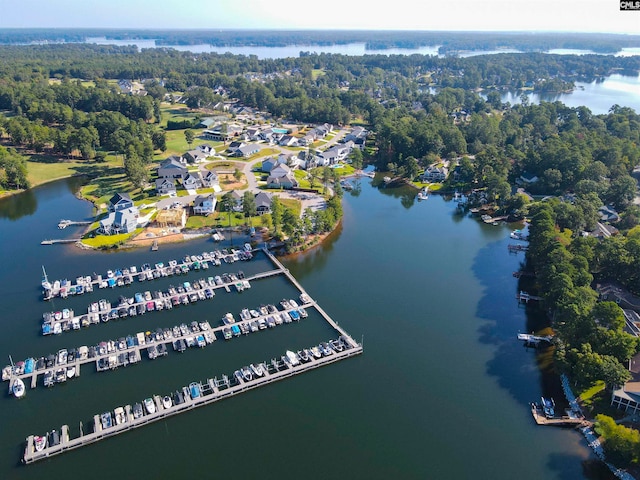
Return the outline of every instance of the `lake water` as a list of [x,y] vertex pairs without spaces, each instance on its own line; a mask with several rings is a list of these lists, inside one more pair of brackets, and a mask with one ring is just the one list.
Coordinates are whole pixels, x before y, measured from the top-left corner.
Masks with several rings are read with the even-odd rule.
[[[614,74],[600,80],[595,80],[589,83],[575,81],[576,87],[573,92],[557,94],[537,93],[528,93],[528,101],[533,104],[542,101],[552,102],[559,101],[570,107],[586,106],[595,114],[606,114],[614,104],[633,108],[636,112],[640,112],[640,76],[626,76],[618,74]],[[510,91],[500,96],[503,103],[508,102],[512,104],[520,103],[522,92]]]
[[[528,403],[550,394],[560,401],[557,378],[540,375],[535,353],[516,342],[516,334],[535,327],[513,298],[519,287],[512,274],[523,257],[507,254],[509,227],[488,225],[456,214],[455,203],[434,195],[420,204],[411,190],[378,190],[366,179],[344,199],[344,224],[324,244],[305,254],[283,261],[314,299],[355,338],[364,340],[364,354],[215,404],[201,408],[29,466],[19,465],[24,438],[69,423],[73,434],[95,414],[216,375],[333,337],[334,333],[317,317],[179,355],[170,351],[168,357],[101,374],[87,364],[80,377],[55,388],[29,390],[24,401],[0,395],[0,479],[73,478],[112,479],[115,473],[128,478],[293,478],[309,477],[385,479],[573,479],[584,478],[584,463],[592,458],[582,438],[574,431],[534,426]],[[71,228],[59,232],[55,225],[60,218],[82,219],[91,216],[91,205],[73,198],[77,180],[55,182],[0,202],[0,245],[3,261],[0,277],[1,327],[0,354],[17,360],[185,321],[207,319],[216,323],[225,312],[277,301],[295,292],[281,277],[253,282],[252,289],[239,295],[220,292],[213,301],[100,325],[55,337],[39,336],[41,313],[67,306],[80,309],[102,297],[117,297],[122,291],[99,291],[88,296],[45,303],[38,298],[42,264],[52,279],[177,258],[215,248],[209,240],[162,246],[158,252],[139,250],[110,253],[81,251],[72,246],[40,246],[40,239],[75,235]],[[266,269],[266,260],[259,259],[225,271]],[[153,288],[165,287],[172,279],[154,281]],[[137,285],[126,290],[128,296],[143,288]]]

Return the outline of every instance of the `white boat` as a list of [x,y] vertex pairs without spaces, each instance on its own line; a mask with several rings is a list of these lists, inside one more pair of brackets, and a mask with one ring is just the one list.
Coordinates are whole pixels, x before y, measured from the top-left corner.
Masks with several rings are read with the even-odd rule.
[[26,392],[24,382],[19,378],[14,378],[11,384],[11,393],[17,398],[23,398]]
[[253,375],[252,371],[249,367],[245,366],[241,368],[241,373],[244,380],[244,381],[248,382],[252,380],[253,380]]
[[250,364],[250,367],[254,375],[261,377],[264,375],[264,370],[260,364],[254,365],[256,364]]
[[66,375],[68,379],[72,379],[75,376],[76,372],[76,367],[74,366],[69,366],[71,367],[67,367],[66,374]]
[[47,440],[46,435],[44,436],[36,436],[38,435],[34,436],[34,442],[35,450],[39,452],[40,451],[44,450],[45,446],[46,448]]
[[322,353],[319,347],[318,346],[314,346],[312,347],[311,348],[311,352],[316,359],[318,359],[322,357]]
[[300,364],[299,360],[297,356],[293,351],[287,350],[286,353],[286,359],[288,363],[292,366],[295,366]]
[[165,395],[162,399],[162,404],[165,410],[166,409],[171,408],[172,404],[171,398],[167,395]]
[[152,398],[147,398],[143,401],[146,411],[150,414],[152,414],[156,412],[156,406]]
[[118,407],[114,409],[115,422],[117,426],[126,422],[126,417],[125,412],[123,407]]

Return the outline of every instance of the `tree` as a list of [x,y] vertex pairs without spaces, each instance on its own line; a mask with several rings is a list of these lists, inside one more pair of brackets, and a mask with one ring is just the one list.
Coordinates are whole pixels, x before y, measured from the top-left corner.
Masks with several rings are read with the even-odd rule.
[[628,206],[635,196],[637,188],[637,183],[635,179],[628,175],[623,175],[612,181],[606,195],[607,200],[615,205],[616,208],[623,209]]
[[363,166],[363,156],[362,151],[358,148],[353,148],[350,153],[348,157],[351,161],[351,165],[352,165],[354,169],[358,170],[362,168]]
[[617,303],[610,301],[604,301],[596,304],[592,312],[595,320],[602,326],[616,331],[620,331],[624,328],[625,320],[623,311]]
[[188,144],[190,148],[195,138],[195,136],[194,132],[190,129],[186,129],[184,133],[187,144],[188,142]]
[[242,173],[240,169],[238,168],[237,167],[234,171],[233,175],[236,180],[237,181],[239,182],[240,181],[242,177]]
[[291,209],[285,207],[282,217],[282,228],[285,233],[289,236],[293,235],[293,234],[297,227],[298,221],[296,216]]
[[146,182],[148,178],[148,172],[133,146],[129,145],[124,162],[125,172],[127,177],[136,188],[141,188]]
[[167,148],[166,143],[166,133],[163,131],[158,131],[160,130],[156,131],[152,134],[152,140],[154,149],[157,149],[163,152],[165,152]]
[[283,211],[283,207],[277,195],[274,195],[271,202],[271,214],[274,230],[274,234],[277,234],[282,222]]
[[257,208],[256,204],[255,197],[252,192],[248,190],[244,192],[243,199],[243,212],[245,217],[250,219],[257,214]]
[[613,418],[599,413],[596,417],[595,431],[604,438],[604,443],[603,447],[608,460],[620,467],[625,467],[638,462],[640,450],[640,433],[636,430],[617,424]]

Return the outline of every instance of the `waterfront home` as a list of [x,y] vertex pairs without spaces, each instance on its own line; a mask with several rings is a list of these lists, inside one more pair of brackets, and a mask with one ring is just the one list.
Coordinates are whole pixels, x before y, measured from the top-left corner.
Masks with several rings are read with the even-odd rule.
[[181,179],[185,177],[188,173],[187,169],[184,165],[179,159],[179,157],[171,156],[165,160],[159,165],[157,173],[159,178]]
[[320,154],[325,159],[325,163],[329,165],[341,162],[348,156],[351,151],[353,147],[353,142],[349,142],[342,145],[335,145]]
[[628,415],[634,415],[640,412],[640,354],[636,354],[629,360],[629,370],[632,376],[631,380],[622,386],[617,388],[613,389],[611,401],[610,405],[623,411]]
[[205,153],[199,149],[194,149],[185,153],[184,156],[188,163],[195,164],[200,163],[206,160],[209,155]]
[[158,195],[169,195],[176,194],[176,189],[175,180],[171,178],[158,178],[155,182],[156,192],[157,190]]
[[132,206],[132,207],[111,212],[107,217],[100,221],[100,225],[98,231],[103,234],[109,235],[131,233],[136,230],[139,214],[138,209]]
[[445,166],[438,167],[440,166],[430,165],[425,171],[422,176],[423,181],[428,182],[441,182],[445,181],[448,175],[448,170]]
[[238,212],[242,212],[243,210],[243,194],[236,190],[232,190],[227,194],[231,200],[232,206],[232,210]]
[[360,126],[356,126],[342,139],[342,143],[345,143],[351,141],[356,145],[363,146],[366,140],[368,133],[364,128]]
[[201,215],[208,215],[214,212],[216,204],[216,197],[212,194],[207,195],[198,195],[194,200],[193,210],[194,214]]
[[108,210],[111,212],[116,212],[122,210],[128,209],[133,207],[134,205],[133,201],[127,193],[116,193],[109,201]]
[[598,209],[598,214],[600,217],[601,221],[606,222],[616,222],[620,219],[619,215],[612,206],[604,206],[604,205]]
[[255,197],[256,208],[258,215],[262,215],[266,213],[271,213],[272,196],[264,192],[259,192]]

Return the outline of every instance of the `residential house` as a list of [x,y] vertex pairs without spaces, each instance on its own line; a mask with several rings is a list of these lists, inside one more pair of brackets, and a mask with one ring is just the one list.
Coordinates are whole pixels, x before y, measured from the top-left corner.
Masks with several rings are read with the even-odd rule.
[[118,81],[118,86],[120,89],[121,93],[128,93],[128,94],[132,93],[133,89],[133,84],[130,80],[122,79]]
[[285,135],[280,139],[279,144],[281,146],[297,146],[298,142],[297,138],[291,135]]
[[200,174],[198,172],[194,173],[189,172],[183,180],[182,184],[185,189],[190,190],[195,190],[202,187],[202,183],[200,178]]
[[197,128],[203,128],[207,129],[211,127],[216,122],[215,118],[211,117],[207,117],[202,119],[201,119],[200,123],[197,126]]
[[273,168],[279,164],[278,159],[271,157],[268,158],[262,161],[261,172],[266,173],[270,173]]
[[624,411],[628,415],[636,415],[640,410],[640,354],[636,354],[629,360],[629,370],[632,376],[631,380],[620,387],[613,389],[612,393],[611,406]]
[[198,149],[194,149],[185,153],[184,156],[188,163],[196,164],[205,161],[209,155]]
[[259,192],[255,197],[256,208],[258,215],[262,215],[266,213],[271,213],[271,208],[272,196],[264,192]]
[[232,210],[236,212],[243,212],[243,193],[236,190],[233,190],[228,193],[224,195],[227,196],[231,199],[232,206]]
[[315,132],[312,130],[304,135],[304,136],[298,139],[298,145],[301,146],[308,146],[315,142],[317,140],[317,136]]
[[289,167],[285,164],[280,164],[271,170],[269,177],[267,179],[267,188],[282,188],[286,189],[297,188],[299,184]]
[[616,222],[620,219],[619,215],[612,206],[603,206],[598,209],[598,213],[602,222]]
[[330,165],[341,162],[346,159],[347,155],[351,152],[353,145],[352,141],[342,145],[335,145],[320,154],[327,162]]
[[134,232],[137,227],[137,221],[139,214],[138,209],[134,206],[110,212],[107,217],[100,221],[100,225],[98,231],[103,234],[109,235],[130,233]]
[[516,183],[518,183],[522,185],[530,185],[537,182],[540,178],[535,175],[527,172],[523,172],[523,173],[517,180],[516,178]]
[[315,127],[314,126],[314,131],[318,139],[319,138],[325,138],[327,134],[333,131],[333,125],[326,123],[322,124]]
[[364,146],[368,133],[362,126],[357,126],[352,129],[350,133],[347,134],[342,141],[345,143],[350,141],[359,146]]
[[172,156],[161,163],[158,168],[158,177],[160,178],[183,179],[187,174],[187,169],[178,159],[178,157]]
[[248,127],[245,132],[247,137],[247,140],[253,141],[257,141],[261,140],[260,134],[262,130],[258,127]]
[[247,144],[236,149],[231,155],[235,157],[240,157],[247,158],[259,152],[261,148],[257,145],[253,144]]
[[244,141],[233,141],[228,145],[227,152],[228,154],[233,155],[236,151],[239,148],[243,147],[247,145]]
[[[215,172],[210,170],[205,170],[207,171],[200,172],[201,179],[201,183],[204,188],[213,188],[215,191],[220,191],[219,181],[218,176]],[[216,189],[217,186],[217,190]]]
[[201,151],[208,156],[211,156],[216,154],[215,150],[211,145],[207,144],[204,144],[197,146],[196,149]]
[[176,195],[176,189],[175,180],[172,178],[161,178],[156,179],[155,184],[156,190],[158,195]]
[[441,182],[445,181],[448,175],[448,170],[445,166],[439,167],[434,165],[430,165],[425,171],[422,176],[424,182]]
[[128,209],[134,207],[134,203],[130,197],[127,193],[116,193],[109,201],[108,210],[111,212],[116,212],[122,210]]
[[208,215],[214,212],[216,204],[216,197],[212,194],[207,195],[198,195],[194,200],[193,210],[194,214],[201,215]]

